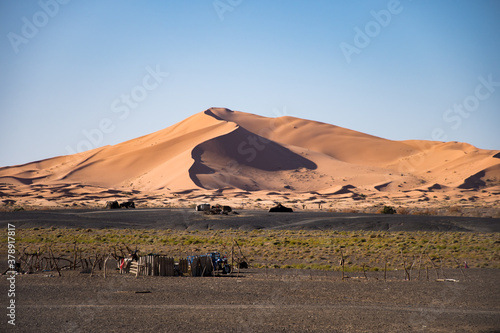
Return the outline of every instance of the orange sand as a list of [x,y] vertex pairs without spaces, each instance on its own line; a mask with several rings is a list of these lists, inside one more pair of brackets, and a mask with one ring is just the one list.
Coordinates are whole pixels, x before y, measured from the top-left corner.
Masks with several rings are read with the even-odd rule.
[[482,150],[466,143],[425,141],[392,141],[328,124],[291,117],[269,118],[222,108],[211,108],[163,130],[112,146],[106,146],[77,154],[52,158],[22,165],[0,168],[0,200],[9,203],[39,206],[101,205],[107,200],[141,199],[146,205],[189,205],[199,202],[216,200],[248,207],[255,207],[276,201],[287,202],[297,208],[306,208],[333,207],[342,201],[345,207],[376,202],[383,202],[401,204],[422,202],[427,205],[433,201],[442,205],[478,203],[488,206],[498,207],[500,190],[500,150]]

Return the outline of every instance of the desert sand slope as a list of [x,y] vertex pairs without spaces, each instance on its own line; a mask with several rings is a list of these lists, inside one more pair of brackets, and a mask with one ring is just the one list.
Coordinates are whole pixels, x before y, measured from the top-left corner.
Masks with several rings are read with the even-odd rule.
[[247,191],[271,191],[320,192],[324,195],[340,195],[355,196],[362,192],[373,193],[405,193],[441,189],[475,190],[487,187],[496,188],[500,186],[500,151],[482,150],[465,143],[424,141],[393,141],[365,134],[333,125],[291,117],[269,118],[222,108],[210,108],[163,130],[113,146],[106,146],[78,154],[53,158],[17,166],[0,168],[0,182],[15,187],[40,185],[67,186],[85,185],[109,189],[162,192],[212,190],[232,188]]
[[[303,166],[309,170],[308,175],[315,179],[299,177],[298,181],[307,181],[310,190],[323,190],[330,187],[345,186],[345,182],[358,187],[373,187],[397,182],[400,189],[408,189],[429,183],[455,187],[462,184],[470,177],[490,179],[492,186],[500,181],[499,164],[498,151],[482,150],[465,143],[424,141],[392,141],[328,124],[291,117],[268,118],[221,108],[212,108],[206,112],[219,120],[234,122],[247,131],[237,137],[227,137],[234,149],[223,149],[231,153],[222,158],[219,147],[224,144],[220,141],[210,143],[204,154],[207,164],[214,164],[220,166],[211,170],[224,171],[224,166],[233,166],[232,171],[225,174],[225,179],[246,173],[244,159],[264,158],[270,165],[283,157],[272,158],[266,154],[266,149],[272,150],[277,144],[310,160],[316,167]],[[296,170],[285,175],[281,170],[299,169],[301,167],[287,161],[288,167],[280,167],[274,175],[280,177],[281,184],[265,179],[269,189],[276,189],[292,183]],[[247,185],[246,189],[255,189],[254,187]],[[264,167],[253,168],[266,171]],[[238,185],[246,182],[237,181]],[[259,183],[254,176],[253,181]],[[480,186],[482,182],[474,182]],[[271,154],[276,157],[280,154]]]
[[267,118],[225,109],[211,109],[218,118],[234,122],[254,133],[282,144],[300,147],[327,155],[335,159],[350,163],[373,166],[382,166],[389,162],[408,155],[415,154],[417,149],[402,142],[388,140],[332,125],[324,123],[291,117]]
[[165,186],[171,186],[177,188],[191,188],[196,187],[189,177],[188,169],[192,163],[191,152],[196,145],[231,131],[238,127],[233,123],[221,122],[203,113],[199,113],[173,126],[157,132],[113,146],[107,146],[74,155],[60,157],[28,164],[0,169],[0,181],[10,183],[14,181],[18,184],[47,183],[76,183],[106,187],[118,187],[127,186],[144,190],[156,189]]

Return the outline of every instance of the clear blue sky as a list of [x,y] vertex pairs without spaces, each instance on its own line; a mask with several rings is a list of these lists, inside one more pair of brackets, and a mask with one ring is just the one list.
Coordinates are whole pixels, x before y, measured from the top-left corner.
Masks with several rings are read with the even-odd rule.
[[500,150],[500,1],[442,1],[418,0],[384,1],[228,0],[158,1],[70,1],[43,0],[39,1],[1,1],[0,6],[0,166],[19,164],[104,145],[114,144],[165,128],[213,105],[268,116],[290,115],[329,123],[393,140],[415,139],[468,142],[480,148]]

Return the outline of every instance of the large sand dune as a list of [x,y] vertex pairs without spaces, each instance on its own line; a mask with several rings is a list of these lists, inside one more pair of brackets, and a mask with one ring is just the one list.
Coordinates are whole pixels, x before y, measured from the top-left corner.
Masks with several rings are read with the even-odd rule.
[[160,202],[176,199],[206,199],[224,193],[225,199],[235,198],[252,200],[279,194],[279,201],[300,197],[302,202],[317,203],[313,199],[356,198],[362,197],[421,200],[427,201],[430,191],[438,199],[464,196],[464,191],[475,192],[474,196],[488,203],[497,203],[500,190],[500,151],[479,149],[466,143],[425,141],[392,141],[328,124],[291,117],[269,118],[222,108],[211,108],[163,130],[113,146],[106,146],[74,155],[63,156],[16,166],[0,168],[1,195],[3,200],[11,200],[34,204],[60,203],[70,197],[97,202],[115,197],[122,192],[145,195]]

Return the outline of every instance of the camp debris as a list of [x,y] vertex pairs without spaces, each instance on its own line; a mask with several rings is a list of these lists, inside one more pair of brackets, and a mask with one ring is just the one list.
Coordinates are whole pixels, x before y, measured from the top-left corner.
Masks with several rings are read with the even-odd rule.
[[204,204],[200,204],[196,206],[196,211],[209,211],[211,209],[211,205],[207,203],[202,203]]
[[225,206],[218,204],[214,206],[212,206],[208,203],[204,203],[196,206],[196,211],[200,211],[206,213],[204,214],[214,215],[223,214],[227,215],[232,212],[233,212],[232,208],[229,206]]
[[[120,274],[131,274],[137,276],[182,276],[189,275],[195,277],[216,275],[220,273],[229,275],[232,271],[232,267],[229,263],[226,255],[222,255],[218,252],[212,252],[202,255],[195,255],[182,258],[177,262],[172,257],[154,254],[149,254],[145,256],[138,256],[134,253],[125,258],[121,258],[119,262]],[[241,262],[236,262],[239,268],[248,268],[246,261],[242,267]]]
[[231,274],[232,268],[228,261],[226,256],[221,256],[220,252],[214,252],[204,255],[192,256],[188,256],[187,259],[191,269],[191,276],[210,276],[217,272],[222,272],[222,274]]

